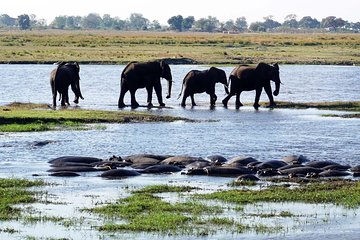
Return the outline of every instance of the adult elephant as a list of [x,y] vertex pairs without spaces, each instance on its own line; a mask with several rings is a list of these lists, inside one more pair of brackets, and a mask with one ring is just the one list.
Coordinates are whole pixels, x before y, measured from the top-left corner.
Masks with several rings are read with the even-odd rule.
[[188,96],[191,96],[192,106],[196,106],[194,99],[194,93],[201,93],[205,92],[210,95],[210,106],[214,106],[217,99],[215,92],[215,87],[216,83],[223,83],[225,87],[225,91],[228,95],[228,87],[226,75],[224,70],[214,67],[209,68],[211,69],[201,71],[197,70],[192,70],[188,72],[183,81],[181,92],[178,97],[180,98],[184,87],[183,99],[182,97],[181,107],[185,107],[185,103]]
[[51,71],[50,78],[50,83],[52,91],[53,99],[53,107],[56,108],[56,101],[57,93],[60,93],[61,106],[65,106],[66,104],[70,105],[69,101],[68,90],[70,84],[71,88],[75,95],[74,103],[79,103],[79,98],[84,99],[81,92],[79,80],[80,80],[79,72],[80,70],[79,64],[76,62],[60,62],[56,68]]
[[272,107],[276,105],[273,98],[271,86],[270,82],[271,80],[275,82],[276,88],[273,93],[276,97],[279,94],[281,81],[279,75],[279,68],[278,64],[270,65],[263,63],[259,63],[256,67],[245,65],[241,65],[235,68],[231,73],[229,78],[229,82],[231,82],[230,89],[230,93],[222,101],[225,107],[226,107],[229,100],[233,95],[236,95],[236,100],[235,104],[237,109],[243,105],[240,101],[240,95],[242,91],[247,91],[256,90],[256,93],[254,105],[253,105],[255,109],[258,109],[260,96],[263,88],[268,96],[270,103],[269,107]]
[[118,107],[121,108],[125,107],[124,101],[124,97],[127,91],[130,91],[131,99],[131,107],[134,108],[138,107],[139,105],[135,97],[136,90],[140,88],[146,88],[148,96],[147,97],[147,106],[150,107],[152,106],[152,93],[153,89],[155,90],[158,100],[160,106],[165,106],[162,96],[162,89],[161,85],[160,78],[165,78],[168,82],[168,92],[166,98],[170,98],[171,95],[172,79],[171,71],[169,66],[166,62],[162,61],[154,61],[152,62],[132,62],[127,65],[123,71],[121,75],[120,94],[118,102]]

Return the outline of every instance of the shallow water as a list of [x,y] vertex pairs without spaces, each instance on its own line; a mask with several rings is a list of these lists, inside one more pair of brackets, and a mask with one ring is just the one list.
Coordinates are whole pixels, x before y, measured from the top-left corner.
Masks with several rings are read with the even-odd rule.
[[[239,110],[234,109],[234,97],[230,100],[228,109],[223,108],[220,103],[225,94],[222,85],[217,85],[218,104],[214,110],[209,108],[209,97],[205,94],[194,95],[199,106],[191,108],[189,98],[187,108],[181,108],[176,96],[180,93],[182,78],[190,69],[206,69],[206,66],[176,65],[171,67],[174,81],[171,99],[164,99],[168,108],[138,109],[133,111],[146,111],[158,114],[179,116],[206,121],[194,123],[176,122],[170,123],[105,124],[106,129],[85,131],[55,131],[35,133],[0,133],[0,177],[34,178],[31,174],[39,174],[47,181],[60,183],[58,187],[46,187],[48,191],[61,201],[67,202],[66,208],[59,210],[59,206],[38,206],[43,212],[67,217],[80,214],[78,209],[91,205],[95,202],[112,201],[129,193],[123,189],[130,187],[137,188],[151,184],[181,184],[198,186],[210,191],[227,188],[227,183],[232,182],[232,178],[191,177],[178,174],[159,176],[142,176],[119,181],[109,181],[98,178],[95,173],[85,174],[80,178],[60,179],[46,176],[46,172],[49,168],[47,161],[53,158],[66,155],[76,155],[108,158],[113,155],[123,156],[140,153],[186,155],[205,157],[210,155],[219,154],[229,158],[240,155],[248,155],[262,161],[271,160],[279,160],[286,155],[301,154],[312,160],[330,160],[344,164],[356,165],[360,164],[360,119],[327,118],[320,115],[333,111],[274,109],[261,108],[257,112],[251,107],[244,107]],[[360,101],[360,67],[328,66],[306,66],[286,65],[280,67],[282,84],[279,96],[274,101],[316,102],[327,101]],[[49,82],[49,74],[54,65],[0,65],[0,105],[15,101],[24,102],[51,103],[51,94]],[[85,101],[80,101],[79,108],[104,109],[118,111],[117,104],[119,93],[119,77],[124,66],[83,65],[81,69],[81,86]],[[315,233],[319,233],[318,238],[339,236],[339,221],[347,223],[350,221],[359,222],[359,212],[342,214],[340,209],[333,220],[327,222],[305,221],[304,227],[283,234],[292,238],[308,237]],[[100,234],[86,225],[65,234],[67,230],[57,224],[37,224],[34,229],[52,229],[48,232],[44,232],[32,230],[34,226],[16,227],[18,223],[5,223],[9,226],[24,229],[20,236],[55,237],[64,237],[98,239]],[[344,229],[342,234],[355,236],[357,228],[350,224],[340,224]],[[235,237],[261,238],[282,237],[278,235],[258,235],[253,232]],[[242,102],[253,103],[255,92],[246,92],[241,95]],[[140,104],[145,104],[146,90],[138,90],[137,99]],[[54,142],[41,147],[32,146],[35,142],[47,140]],[[134,234],[134,238],[150,238],[145,234]],[[214,238],[228,238],[227,234],[218,234]],[[234,67],[221,67],[229,74]],[[162,80],[164,96],[166,91],[166,81]],[[261,101],[268,101],[266,94],[263,92]],[[129,104],[129,92],[125,101]],[[158,104],[154,96],[153,105]],[[319,227],[327,231],[318,232]],[[10,236],[0,232],[0,236]],[[312,211],[311,204],[307,211]],[[74,95],[70,92],[70,99]],[[297,205],[298,210],[303,208]]]

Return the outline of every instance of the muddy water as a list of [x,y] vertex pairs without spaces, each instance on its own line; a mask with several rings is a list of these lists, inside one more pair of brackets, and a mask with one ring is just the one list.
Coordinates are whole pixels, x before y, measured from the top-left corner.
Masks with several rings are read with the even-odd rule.
[[[268,109],[263,107],[257,112],[251,107],[244,107],[239,110],[234,109],[234,98],[230,100],[228,109],[223,108],[220,103],[225,94],[222,85],[217,85],[218,103],[216,109],[208,109],[209,97],[205,94],[196,95],[195,99],[199,106],[190,109],[190,98],[186,109],[179,107],[180,100],[176,98],[180,91],[182,79],[190,69],[205,69],[205,66],[171,66],[174,80],[172,98],[164,101],[168,108],[148,110],[142,107],[134,111],[147,111],[159,114],[180,116],[201,120],[216,120],[195,123],[173,122],[175,123],[117,124],[105,124],[106,128],[87,131],[57,131],[37,133],[12,133],[0,134],[0,177],[13,177],[34,179],[31,174],[40,174],[43,179],[61,184],[56,187],[45,187],[54,197],[54,201],[66,202],[66,206],[50,205],[35,206],[46,215],[69,217],[82,216],[90,220],[74,229],[70,230],[59,224],[47,223],[38,223],[34,225],[19,223],[2,223],[1,228],[10,227],[21,230],[20,234],[10,235],[0,232],[0,236],[12,237],[13,236],[59,237],[97,239],[105,236],[90,227],[99,224],[96,217],[79,212],[79,208],[89,207],[96,203],[110,201],[130,194],[126,189],[136,188],[151,184],[181,184],[197,186],[209,191],[227,188],[227,184],[233,180],[228,178],[191,177],[178,174],[161,176],[155,175],[142,176],[121,181],[109,181],[101,179],[93,173],[74,179],[57,179],[46,176],[46,170],[50,168],[46,162],[53,158],[65,155],[77,155],[107,158],[113,155],[126,155],[140,153],[189,155],[205,157],[216,153],[229,158],[240,155],[248,155],[263,161],[280,159],[291,154],[301,154],[312,160],[331,160],[345,164],[355,165],[360,164],[360,123],[358,119],[326,118],[319,116],[332,111]],[[359,100],[360,67],[324,66],[280,66],[283,85],[277,100],[304,102],[331,101],[352,101]],[[316,210],[317,214],[283,223],[292,230],[281,234],[267,235],[248,233],[236,237],[261,238],[288,236],[297,238],[309,236],[318,233],[318,238],[339,236],[356,236],[357,227],[351,223],[359,221],[359,210],[349,211],[331,206],[320,206],[295,204],[290,206],[278,205],[271,207],[280,211],[284,208],[292,209],[296,212]],[[53,65],[0,65],[0,105],[15,101],[42,103],[51,103],[49,75]],[[81,86],[85,100],[80,102],[79,108],[104,109],[118,111],[117,106],[119,91],[119,77],[124,66],[105,66],[90,65],[81,67]],[[246,92],[242,94],[242,102],[253,102],[255,92]],[[158,236],[142,234],[125,235],[120,237],[148,238],[158,239]],[[139,90],[137,96],[139,104],[145,104],[146,94],[145,90]],[[36,141],[50,141],[51,143],[41,147],[33,146]],[[228,238],[232,234],[219,232],[214,238]],[[229,74],[234,67],[221,67]],[[166,81],[163,79],[163,92],[166,92]],[[268,101],[266,96],[263,92],[261,101]],[[155,96],[153,105],[158,105]],[[129,95],[125,101],[129,104]],[[318,232],[319,227],[325,231]]]

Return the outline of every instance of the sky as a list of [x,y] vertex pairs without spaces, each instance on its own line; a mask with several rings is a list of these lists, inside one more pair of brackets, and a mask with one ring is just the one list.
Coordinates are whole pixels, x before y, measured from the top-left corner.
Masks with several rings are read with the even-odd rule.
[[271,15],[275,21],[284,22],[285,17],[290,14],[296,14],[298,20],[305,16],[310,16],[320,21],[324,18],[330,16],[335,16],[351,22],[360,22],[360,0],[344,0],[340,1],[330,0],[237,0],[180,0],[176,1],[170,0],[105,0],[98,1],[90,0],[84,1],[72,0],[0,0],[0,14],[7,14],[13,17],[23,14],[35,14],[37,19],[46,19],[48,24],[57,16],[63,15],[72,16],[85,16],[90,13],[98,13],[101,17],[105,14],[109,14],[113,17],[118,17],[123,20],[128,19],[131,13],[139,13],[151,21],[158,20],[160,24],[167,25],[167,21],[171,16],[182,15],[183,17],[194,16],[196,20],[210,16],[215,17],[222,22],[224,22],[230,19],[234,20],[239,17],[246,17],[248,24],[257,21],[264,21],[263,18]]

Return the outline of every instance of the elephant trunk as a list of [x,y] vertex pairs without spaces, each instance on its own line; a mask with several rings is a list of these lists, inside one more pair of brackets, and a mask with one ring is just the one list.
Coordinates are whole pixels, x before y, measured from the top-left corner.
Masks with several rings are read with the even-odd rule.
[[168,92],[166,98],[170,98],[171,96],[172,81],[172,79],[168,80]]
[[276,88],[274,92],[273,91],[274,96],[277,96],[279,94],[281,81],[280,82],[280,78],[278,82],[277,80],[275,83]]
[[75,95],[74,103],[78,104],[77,103],[79,102],[79,98],[81,98],[83,101],[84,99],[81,92],[80,88],[80,84],[78,81],[77,85],[76,83],[73,90]]

